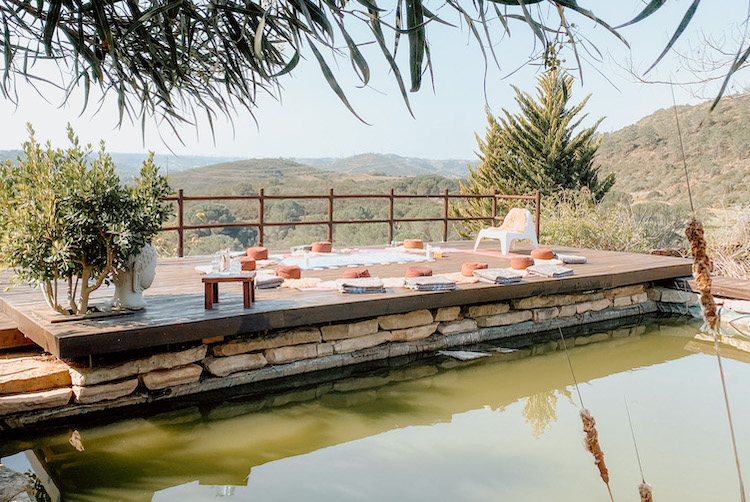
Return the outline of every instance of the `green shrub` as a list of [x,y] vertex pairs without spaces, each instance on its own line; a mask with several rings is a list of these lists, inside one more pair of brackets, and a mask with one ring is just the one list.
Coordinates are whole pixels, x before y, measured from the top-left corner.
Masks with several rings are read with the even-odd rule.
[[587,190],[564,192],[554,197],[543,200],[541,228],[541,240],[546,243],[572,247],[634,252],[642,252],[652,248],[644,228],[634,219],[629,207],[618,204],[608,206],[596,203]]
[[[30,139],[23,146],[24,156],[14,165],[8,161],[0,166],[0,262],[14,270],[14,282],[24,281],[41,287],[48,305],[60,312],[87,313],[90,294],[111,278],[114,271],[124,266],[159,231],[170,210],[161,198],[171,191],[164,176],[160,176],[151,156],[144,164],[134,187],[123,186],[114,171],[114,165],[102,142],[98,155],[93,156],[91,146],[82,147],[69,125],[67,133],[72,145],[66,150],[53,149],[48,142],[43,148],[35,139],[33,130],[29,124]],[[58,280],[67,284],[67,308],[58,292]]]

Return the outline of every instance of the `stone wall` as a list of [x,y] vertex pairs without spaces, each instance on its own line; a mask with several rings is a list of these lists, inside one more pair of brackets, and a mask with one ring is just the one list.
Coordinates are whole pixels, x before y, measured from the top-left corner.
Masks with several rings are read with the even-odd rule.
[[[49,356],[19,358],[5,362],[0,377],[0,413],[3,428],[15,428],[42,421],[61,420],[87,413],[158,401],[382,359],[428,352],[496,339],[521,336],[543,331],[643,314],[658,311],[676,311],[696,302],[696,295],[641,284],[575,294],[535,296],[503,302],[420,310],[339,324],[309,326],[288,330],[249,334],[229,339],[207,335],[202,344],[103,365],[90,366],[63,362]],[[596,342],[590,337],[578,337],[576,344]]]

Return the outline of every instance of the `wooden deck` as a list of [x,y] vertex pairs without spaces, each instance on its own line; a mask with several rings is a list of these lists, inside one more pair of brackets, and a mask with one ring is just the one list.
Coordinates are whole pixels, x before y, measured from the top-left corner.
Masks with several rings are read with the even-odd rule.
[[[194,266],[208,264],[210,258],[202,257],[160,259],[154,284],[145,294],[149,305],[145,310],[127,315],[51,323],[50,314],[39,291],[24,287],[14,288],[0,296],[0,310],[16,324],[21,332],[49,352],[61,358],[77,358],[198,341],[206,338],[230,336],[245,333],[315,324],[323,324],[429,308],[497,301],[543,294],[578,292],[681,277],[691,274],[690,261],[682,258],[553,247],[556,251],[573,252],[587,256],[588,264],[572,265],[574,276],[552,279],[535,277],[513,284],[500,286],[481,283],[462,285],[454,292],[416,292],[405,289],[394,289],[382,294],[345,295],[332,291],[300,291],[292,289],[258,290],[252,308],[243,309],[241,285],[227,284],[219,302],[212,311],[204,309],[204,287]],[[435,274],[458,272],[465,261],[489,262],[490,267],[508,267],[509,259],[501,257],[497,243],[486,240],[475,255],[472,242],[451,242],[440,246],[459,249],[429,264]],[[377,265],[367,267],[373,276],[386,277],[402,276],[409,265]],[[318,277],[324,280],[339,278],[344,269],[303,272],[303,277]],[[94,294],[93,305],[112,295],[111,289],[104,288]],[[8,284],[8,272],[0,276],[0,287]]]

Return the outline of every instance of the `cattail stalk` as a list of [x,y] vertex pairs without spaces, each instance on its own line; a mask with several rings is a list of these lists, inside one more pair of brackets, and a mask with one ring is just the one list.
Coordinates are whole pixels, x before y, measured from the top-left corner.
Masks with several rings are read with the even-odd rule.
[[700,294],[700,301],[703,308],[703,316],[713,336],[723,393],[738,477],[741,501],[746,502],[745,490],[741,472],[739,457],[724,374],[719,345],[717,326],[719,319],[715,302],[711,290],[711,275],[712,265],[706,251],[707,246],[701,222],[694,218],[687,224],[686,235],[689,241],[693,258],[693,275]]
[[652,490],[652,486],[644,481],[638,486],[641,502],[653,502],[653,497]]
[[561,329],[558,328],[560,336],[576,389],[581,403],[580,414],[583,424],[583,430],[585,435],[584,444],[586,448],[594,457],[595,464],[599,470],[601,478],[607,487],[611,502],[615,502],[614,501],[609,482],[609,475],[608,470],[604,461],[604,455],[598,440],[598,432],[596,428],[596,423],[590,411],[584,407],[582,398],[575,375],[570,357],[564,337]]

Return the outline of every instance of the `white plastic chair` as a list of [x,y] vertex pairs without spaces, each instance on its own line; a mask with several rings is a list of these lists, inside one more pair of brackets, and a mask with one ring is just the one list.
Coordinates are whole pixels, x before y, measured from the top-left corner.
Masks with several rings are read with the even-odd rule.
[[495,239],[500,240],[502,254],[507,255],[514,240],[529,239],[536,249],[539,247],[532,215],[530,211],[522,208],[514,208],[509,211],[500,227],[491,227],[480,230],[475,243],[474,251],[476,251],[481,240],[484,239]]

